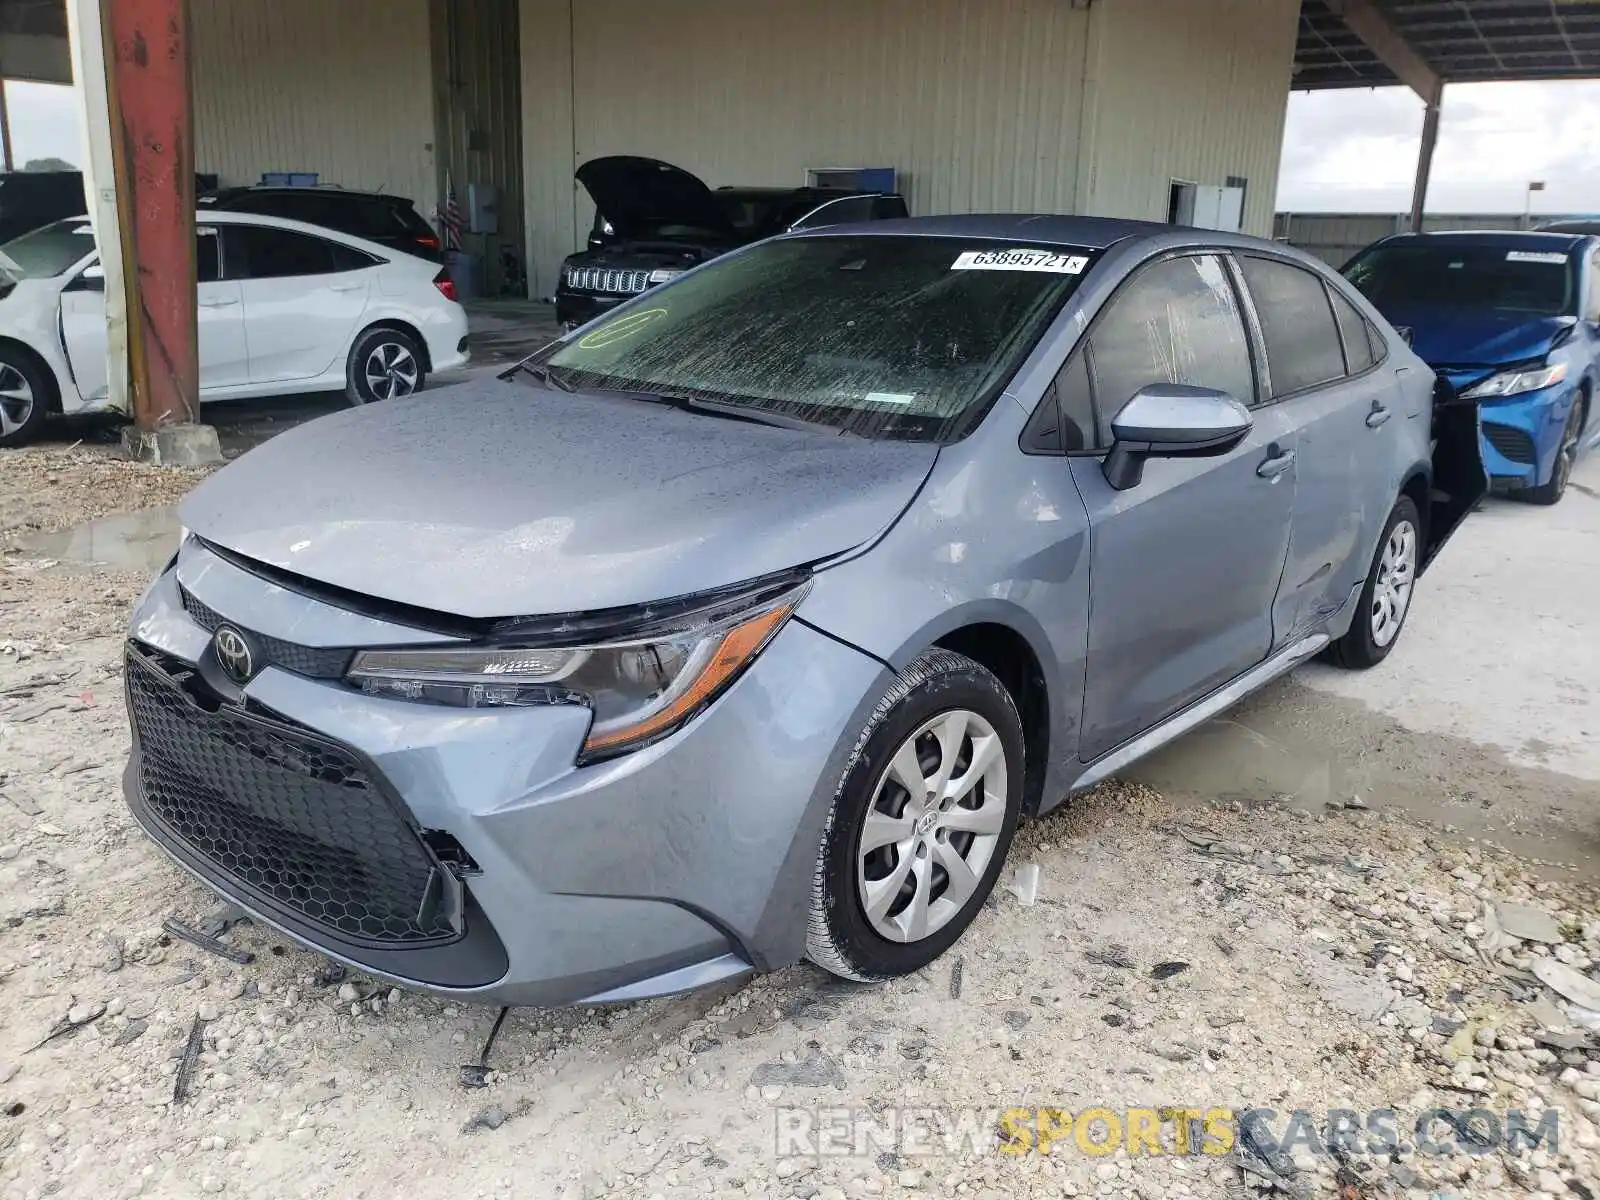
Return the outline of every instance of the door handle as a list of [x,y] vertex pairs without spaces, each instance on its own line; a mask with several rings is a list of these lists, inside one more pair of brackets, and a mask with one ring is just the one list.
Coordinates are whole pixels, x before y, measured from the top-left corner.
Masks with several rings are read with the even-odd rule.
[[1364,420],[1367,427],[1377,429],[1389,420],[1392,414],[1380,401],[1374,400],[1370,411]]
[[239,304],[238,298],[221,298],[212,300],[200,301],[199,306],[205,308],[220,308],[229,307]]
[[1269,447],[1269,456],[1258,465],[1256,472],[1260,477],[1267,479],[1276,479],[1292,466],[1295,457],[1293,449],[1284,450],[1275,443]]
[[364,283],[354,283],[342,285],[330,285],[330,290],[337,292],[351,292],[363,289],[367,285]]

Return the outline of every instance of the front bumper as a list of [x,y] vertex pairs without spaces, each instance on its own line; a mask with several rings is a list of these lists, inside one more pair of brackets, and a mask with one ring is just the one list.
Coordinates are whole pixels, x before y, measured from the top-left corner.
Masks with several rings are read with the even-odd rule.
[[634,298],[636,294],[606,295],[585,293],[558,289],[555,299],[557,323],[564,329],[576,328]]
[[[251,886],[209,847],[162,816],[149,801],[152,760],[137,721],[125,785],[133,812],[150,835],[181,865],[264,922],[317,951],[400,985],[483,1002],[523,1005],[605,1002],[661,995],[796,961],[803,952],[806,908],[823,821],[852,739],[884,682],[879,663],[792,620],[730,691],[676,735],[629,756],[579,769],[573,761],[589,724],[585,708],[461,710],[371,698],[334,681],[267,665],[241,690],[243,707],[346,749],[380,783],[414,832],[454,839],[470,859],[473,873],[450,870],[461,899],[459,936],[406,946],[357,937]],[[186,608],[179,585],[204,609],[273,644],[351,648],[439,639],[272,586],[191,540],[137,609],[130,638],[179,665],[206,663],[212,635]]]
[[1551,478],[1559,448],[1563,429],[1576,391],[1569,383],[1561,384],[1501,401],[1486,402],[1480,407],[1484,461],[1495,491],[1513,491],[1539,486]]

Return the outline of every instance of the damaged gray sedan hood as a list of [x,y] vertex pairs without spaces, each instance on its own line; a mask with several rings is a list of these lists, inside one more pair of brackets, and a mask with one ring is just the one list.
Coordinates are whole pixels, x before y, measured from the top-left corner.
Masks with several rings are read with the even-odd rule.
[[711,417],[617,397],[562,393],[492,378],[334,414],[280,434],[211,477],[183,501],[180,518],[197,535],[235,553],[320,582],[398,603],[474,618],[574,612],[649,602],[727,585],[847,551],[875,537],[900,515],[938,456],[933,444],[880,442]]

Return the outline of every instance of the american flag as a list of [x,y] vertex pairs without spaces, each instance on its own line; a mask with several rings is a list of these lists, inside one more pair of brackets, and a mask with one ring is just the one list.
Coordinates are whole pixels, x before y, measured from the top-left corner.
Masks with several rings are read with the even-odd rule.
[[459,251],[462,247],[462,236],[464,224],[453,183],[447,172],[445,184],[445,199],[438,213],[438,217],[443,244],[446,250]]

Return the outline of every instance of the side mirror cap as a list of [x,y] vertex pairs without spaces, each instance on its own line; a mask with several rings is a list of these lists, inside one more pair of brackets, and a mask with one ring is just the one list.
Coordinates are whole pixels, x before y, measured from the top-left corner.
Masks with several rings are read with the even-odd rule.
[[1405,343],[1409,346],[1414,346],[1414,331],[1412,327],[1408,326],[1395,326],[1396,331]]
[[1253,422],[1249,409],[1229,394],[1220,390],[1177,384],[1154,384],[1141,389],[1114,417],[1111,424],[1114,441],[1103,468],[1109,485],[1118,490],[1127,490],[1141,481],[1144,461],[1151,457],[1188,457],[1222,455],[1234,448],[1251,430]]
[[103,292],[105,288],[105,278],[103,266],[98,263],[92,263],[81,271],[72,283],[73,290],[92,291]]

